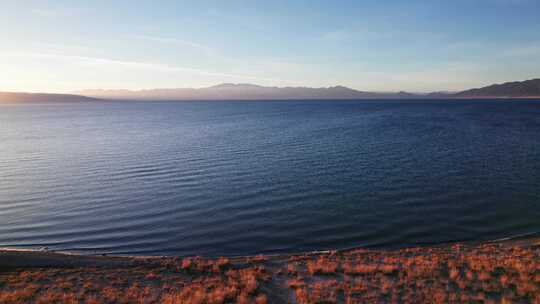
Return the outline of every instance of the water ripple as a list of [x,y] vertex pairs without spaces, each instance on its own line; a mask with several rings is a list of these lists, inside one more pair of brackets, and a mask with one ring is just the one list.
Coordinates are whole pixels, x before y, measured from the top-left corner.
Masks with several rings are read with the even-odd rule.
[[289,102],[110,103],[86,105],[60,105],[48,107],[11,106],[0,109],[0,121],[7,122],[0,133],[0,247],[48,248],[84,253],[180,255],[236,255],[344,248],[359,246],[395,247],[469,240],[491,240],[540,231],[540,189],[537,184],[540,179],[540,109],[538,101],[514,103],[465,101],[461,102]]

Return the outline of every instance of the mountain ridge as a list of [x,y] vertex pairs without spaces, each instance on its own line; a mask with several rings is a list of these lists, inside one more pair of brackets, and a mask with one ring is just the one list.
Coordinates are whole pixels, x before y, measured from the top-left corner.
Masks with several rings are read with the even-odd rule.
[[458,96],[469,97],[481,96],[488,97],[515,97],[536,96],[540,96],[540,78],[521,81],[506,82],[501,84],[494,84],[480,88],[476,88],[467,90],[457,93]]
[[393,92],[373,92],[357,90],[340,85],[325,87],[319,87],[287,86],[283,87],[267,86],[245,83],[224,83],[204,88],[171,88],[140,90],[85,90],[74,92],[81,95],[100,98],[113,99],[158,100],[244,100],[319,99],[424,99],[428,98],[443,99],[482,98],[521,98],[540,97],[540,79],[532,79],[530,80],[509,82],[456,92],[434,92],[422,94],[403,91]]
[[41,103],[46,102],[90,102],[100,100],[215,100],[286,100],[290,99],[303,100],[313,100],[336,99],[346,100],[363,99],[469,99],[508,98],[540,98],[540,78],[527,80],[508,82],[456,92],[434,92],[422,94],[403,91],[393,92],[376,92],[362,91],[339,85],[327,87],[318,87],[287,86],[283,87],[271,86],[264,86],[246,83],[224,83],[204,88],[170,88],[137,90],[115,89],[111,90],[107,89],[82,90],[67,94],[0,92],[0,103],[25,102]]
[[92,97],[85,96],[73,94],[66,94],[44,93],[38,93],[16,92],[0,92],[0,103],[49,103],[53,102],[57,103],[74,102],[91,102],[100,100],[100,99]]

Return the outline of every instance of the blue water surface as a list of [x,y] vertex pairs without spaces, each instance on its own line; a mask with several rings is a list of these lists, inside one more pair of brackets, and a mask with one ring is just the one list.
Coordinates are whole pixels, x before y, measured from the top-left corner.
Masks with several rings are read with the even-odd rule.
[[283,253],[362,246],[384,248],[463,241],[482,241],[540,232],[540,101],[315,101],[113,102],[0,105],[0,247],[37,248],[92,254],[153,255],[204,255],[208,256]]

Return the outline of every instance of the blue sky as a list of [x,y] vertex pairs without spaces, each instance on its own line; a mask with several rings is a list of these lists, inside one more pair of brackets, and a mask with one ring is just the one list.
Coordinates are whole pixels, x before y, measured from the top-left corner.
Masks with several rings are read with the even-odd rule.
[[456,90],[493,83],[540,77],[540,0],[490,0],[416,1],[412,0],[366,1],[64,1],[18,1],[1,1],[0,18],[0,72],[0,91],[65,92],[89,88],[114,88],[141,89],[171,87],[203,87],[225,82],[286,86],[320,86],[343,85],[362,90],[386,91],[403,90],[419,92],[443,90]]

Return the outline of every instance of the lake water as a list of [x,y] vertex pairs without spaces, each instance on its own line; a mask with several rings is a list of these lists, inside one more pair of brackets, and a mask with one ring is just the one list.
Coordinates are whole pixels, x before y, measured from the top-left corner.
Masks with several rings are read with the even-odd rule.
[[463,241],[491,240],[540,232],[540,101],[278,101],[268,102],[111,102],[80,104],[0,105],[0,247],[41,248],[90,254],[101,253],[131,255],[241,255],[263,253],[282,253],[362,246],[384,248]]

